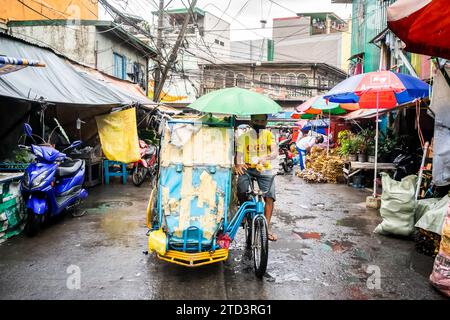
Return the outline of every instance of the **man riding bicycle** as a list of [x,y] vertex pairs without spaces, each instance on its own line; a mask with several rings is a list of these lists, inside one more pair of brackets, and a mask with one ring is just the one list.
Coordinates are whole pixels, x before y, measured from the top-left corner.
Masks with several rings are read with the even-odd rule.
[[268,116],[265,114],[251,116],[250,125],[252,129],[239,136],[237,142],[237,146],[235,170],[239,177],[238,178],[237,188],[239,201],[241,204],[247,200],[247,193],[250,181],[246,174],[256,179],[259,187],[262,191],[268,191],[264,197],[265,207],[264,212],[269,228],[268,240],[273,241],[277,241],[277,236],[271,231],[270,222],[273,211],[274,203],[276,199],[275,192],[275,186],[272,171],[272,167],[270,161],[276,159],[277,155],[277,150],[275,141],[272,133],[266,129]]

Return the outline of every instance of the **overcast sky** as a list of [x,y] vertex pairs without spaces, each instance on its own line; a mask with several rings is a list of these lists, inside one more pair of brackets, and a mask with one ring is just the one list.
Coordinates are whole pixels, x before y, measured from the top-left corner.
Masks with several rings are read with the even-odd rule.
[[[271,37],[272,18],[289,17],[294,16],[298,13],[309,12],[334,12],[344,19],[348,19],[351,15],[352,4],[332,4],[330,0],[242,0],[197,0],[197,7],[205,10],[231,23],[231,40],[240,40],[253,39],[265,37]],[[159,0],[108,0],[117,7],[129,13],[143,17],[147,20],[152,21],[152,16],[151,12],[157,10],[159,4]],[[169,4],[167,9],[184,8],[182,0],[165,0],[165,5]],[[264,30],[261,27],[260,19],[267,20],[267,24]],[[101,18],[105,18],[104,10],[100,7],[100,14]],[[244,31],[241,29],[248,28],[259,28],[261,29]],[[184,4],[188,5],[188,1],[184,0]],[[235,31],[232,29],[240,29]]]

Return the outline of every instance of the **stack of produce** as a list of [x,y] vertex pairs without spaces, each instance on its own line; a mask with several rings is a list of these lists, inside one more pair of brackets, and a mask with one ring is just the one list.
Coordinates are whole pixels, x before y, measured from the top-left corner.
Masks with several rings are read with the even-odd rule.
[[324,164],[325,164],[326,160],[326,150],[314,146],[311,150],[311,152],[307,157],[307,166],[305,166],[309,169],[310,168],[316,172],[322,172]]
[[323,175],[323,174],[313,171],[315,170],[310,169],[306,169],[302,171],[297,171],[296,174],[299,177],[304,179],[305,181],[310,182],[324,183],[328,181],[326,179]]
[[333,183],[337,183],[338,179],[343,175],[343,167],[344,163],[335,150],[330,150],[328,157],[326,150],[315,146],[311,149],[311,153],[307,155],[306,160],[306,169],[301,172],[297,172],[297,176],[302,178],[308,182]]
[[438,234],[420,228],[416,228],[415,237],[415,245],[416,251],[425,255],[429,256],[434,257],[438,254],[440,245],[441,236]]
[[324,174],[327,181],[327,182],[332,183],[337,183],[338,178],[343,175],[343,169],[344,163],[340,157],[333,156],[329,156],[324,167]]

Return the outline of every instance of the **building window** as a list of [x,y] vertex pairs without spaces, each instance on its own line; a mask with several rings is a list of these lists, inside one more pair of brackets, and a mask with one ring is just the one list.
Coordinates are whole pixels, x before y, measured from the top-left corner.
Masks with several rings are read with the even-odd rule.
[[289,97],[290,96],[295,96],[296,94],[296,89],[295,87],[297,83],[296,82],[296,78],[295,74],[289,73],[286,78],[286,83]]
[[280,89],[280,81],[281,79],[279,74],[275,73],[276,74],[272,74],[271,79],[271,83],[273,88],[276,93],[279,93]]
[[133,68],[132,74],[129,74],[133,82],[139,84],[144,90],[145,88],[146,77],[144,71],[145,69],[143,65],[137,62],[134,62],[132,66]]
[[237,74],[236,79],[236,86],[240,87],[241,88],[245,88],[245,77],[242,73],[238,73],[240,74]]
[[220,74],[216,74],[214,78],[214,88],[219,89],[223,88],[223,76]]
[[303,87],[305,87],[300,89],[300,92],[305,95],[308,95],[308,88],[305,88],[309,86],[309,81],[306,74],[299,74],[297,78],[297,81],[298,85]]
[[227,71],[225,74],[225,87],[228,88],[233,87],[235,86],[234,79],[234,73],[230,71]]
[[328,82],[324,76],[318,76],[318,88],[321,90],[328,88],[327,87]]
[[126,78],[126,57],[122,55],[116,54],[118,53],[113,53],[114,57],[114,77],[125,80]]
[[214,43],[215,41],[215,44],[221,45],[219,46],[224,46],[224,42],[217,39],[215,39]]
[[265,89],[269,89],[270,88],[270,84],[269,75],[265,73],[262,73],[260,76],[261,87]]

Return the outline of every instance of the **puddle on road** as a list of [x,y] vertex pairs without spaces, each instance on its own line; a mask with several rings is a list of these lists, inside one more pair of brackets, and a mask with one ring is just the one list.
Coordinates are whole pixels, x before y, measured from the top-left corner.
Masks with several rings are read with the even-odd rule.
[[129,201],[118,201],[115,200],[111,201],[104,201],[93,203],[92,207],[86,208],[88,210],[93,213],[105,213],[111,210],[112,209],[120,209],[127,208],[133,206],[133,202]]
[[354,248],[351,258],[357,260],[367,262],[370,260],[369,254],[365,251],[361,249],[357,248],[355,250]]
[[293,231],[294,233],[298,235],[303,239],[311,239],[320,240],[322,236],[322,234],[317,232],[303,232]]
[[302,220],[307,219],[315,219],[318,217],[314,216],[310,216],[306,215],[307,216],[301,216],[296,219]]
[[336,225],[339,226],[349,227],[359,229],[366,229],[370,224],[370,220],[363,218],[357,217],[351,216],[353,217],[348,217],[337,220]]
[[355,243],[345,240],[341,241],[337,240],[332,240],[330,241],[328,240],[324,242],[323,245],[330,248],[333,252],[337,252],[340,253],[345,252],[351,249],[355,244]]
[[368,300],[369,297],[357,286],[351,286],[349,290],[350,296],[352,300]]
[[129,207],[133,205],[133,202],[129,201],[102,201],[104,202],[99,202],[95,203],[95,206],[100,209],[121,208],[124,208]]

